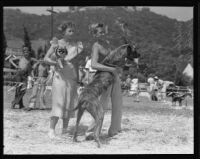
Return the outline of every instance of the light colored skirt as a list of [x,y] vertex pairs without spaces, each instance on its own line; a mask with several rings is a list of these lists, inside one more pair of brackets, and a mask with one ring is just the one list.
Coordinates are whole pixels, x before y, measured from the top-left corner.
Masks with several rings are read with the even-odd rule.
[[53,79],[52,88],[52,107],[51,116],[55,116],[61,118],[67,118],[74,117],[75,113],[68,110],[74,109],[73,108],[75,107],[77,99],[77,88],[76,73],[74,68],[72,64],[66,64],[62,70],[56,71],[55,71]]

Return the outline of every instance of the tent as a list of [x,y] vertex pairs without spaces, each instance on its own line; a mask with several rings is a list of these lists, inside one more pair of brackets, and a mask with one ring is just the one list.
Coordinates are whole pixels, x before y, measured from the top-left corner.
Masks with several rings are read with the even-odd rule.
[[191,64],[189,62],[183,71],[183,75],[184,74],[188,76],[192,79],[193,79],[193,68]]

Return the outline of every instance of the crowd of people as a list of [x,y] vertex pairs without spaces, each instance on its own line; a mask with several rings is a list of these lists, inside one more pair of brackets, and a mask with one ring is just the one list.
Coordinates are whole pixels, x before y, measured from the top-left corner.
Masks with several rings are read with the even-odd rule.
[[[136,75],[135,76],[127,75],[126,80],[124,81],[122,81],[122,88],[124,88],[125,92],[127,92],[129,96],[133,96],[137,98],[136,99],[135,101],[139,102],[139,96],[140,92],[146,91],[148,94],[146,95],[150,100],[155,101],[161,101],[165,102],[166,100],[166,90],[169,85],[174,83],[170,81],[164,81],[156,76],[150,75],[147,80],[146,83],[139,83],[139,81]],[[140,87],[146,87],[141,90],[142,88]],[[144,85],[141,85],[142,84]]]

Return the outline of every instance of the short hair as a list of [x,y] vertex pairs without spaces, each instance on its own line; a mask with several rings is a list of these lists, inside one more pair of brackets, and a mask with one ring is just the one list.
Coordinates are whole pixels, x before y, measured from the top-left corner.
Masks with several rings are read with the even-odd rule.
[[73,22],[69,21],[65,21],[59,25],[58,28],[59,31],[64,32],[67,28],[71,28],[75,29],[75,24]]
[[89,33],[93,35],[95,35],[97,32],[97,28],[104,28],[104,24],[102,23],[96,23],[89,25]]

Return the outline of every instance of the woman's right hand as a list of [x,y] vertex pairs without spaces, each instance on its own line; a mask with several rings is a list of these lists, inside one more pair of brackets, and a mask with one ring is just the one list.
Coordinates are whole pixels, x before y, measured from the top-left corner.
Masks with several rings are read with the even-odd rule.
[[115,77],[118,76],[118,72],[116,68],[112,67],[110,68],[112,68],[111,71]]

